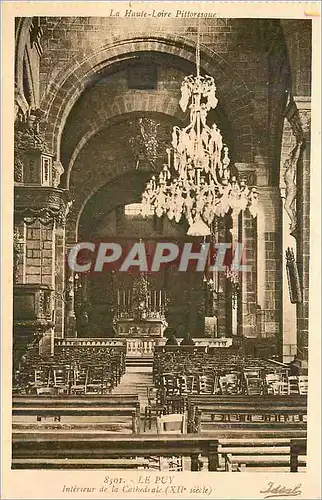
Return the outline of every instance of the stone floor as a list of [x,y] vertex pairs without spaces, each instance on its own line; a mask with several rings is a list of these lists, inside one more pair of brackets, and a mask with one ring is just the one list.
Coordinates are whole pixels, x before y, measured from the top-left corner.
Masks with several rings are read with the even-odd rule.
[[153,386],[152,370],[152,366],[126,366],[126,372],[123,376],[120,383],[112,392],[112,394],[137,394],[139,395],[141,410],[141,414],[144,414],[144,410],[147,402],[147,388]]

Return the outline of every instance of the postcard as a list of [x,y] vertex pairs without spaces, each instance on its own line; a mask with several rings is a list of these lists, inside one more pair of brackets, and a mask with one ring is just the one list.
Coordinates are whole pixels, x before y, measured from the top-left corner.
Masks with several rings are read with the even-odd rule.
[[320,498],[321,350],[320,314],[321,114],[320,2],[83,2],[2,2],[2,423],[2,499],[149,499],[221,499]]

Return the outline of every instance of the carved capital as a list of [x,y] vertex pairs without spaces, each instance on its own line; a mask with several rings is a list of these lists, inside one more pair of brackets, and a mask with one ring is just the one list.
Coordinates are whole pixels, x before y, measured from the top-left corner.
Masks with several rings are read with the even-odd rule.
[[305,139],[308,140],[310,139],[311,125],[311,110],[306,109],[306,110],[303,109],[298,111],[300,121],[303,133]]
[[298,142],[310,139],[311,121],[311,102],[310,98],[299,97],[295,97],[290,103],[288,107],[286,112],[286,116],[291,126],[294,135],[297,141]]
[[15,121],[17,120],[19,123],[24,122],[28,113],[29,109],[29,105],[23,93],[18,87],[16,84],[15,89]]
[[235,163],[235,166],[239,174],[239,177],[245,179],[246,182],[249,187],[252,186],[256,186],[257,184],[257,175],[256,166],[251,164],[245,163]]

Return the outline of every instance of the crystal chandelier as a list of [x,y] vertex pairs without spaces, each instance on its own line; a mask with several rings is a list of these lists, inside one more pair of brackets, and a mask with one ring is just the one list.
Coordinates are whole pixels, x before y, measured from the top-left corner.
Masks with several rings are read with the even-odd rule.
[[244,179],[240,179],[233,173],[230,162],[228,146],[224,144],[222,135],[216,124],[207,125],[207,116],[209,111],[217,107],[216,86],[212,76],[200,76],[200,59],[199,30],[196,54],[196,76],[185,76],[181,86],[181,97],[179,104],[183,111],[190,110],[190,122],[188,126],[181,129],[177,126],[173,127],[172,138],[172,148],[167,150],[168,162],[158,176],[154,175],[147,184],[142,197],[142,216],[148,215],[152,209],[157,216],[161,217],[166,214],[170,220],[174,220],[178,223],[183,215],[190,225],[187,235],[195,236],[206,236],[211,234],[210,226],[216,217],[224,217],[230,210],[237,214],[248,207],[252,216],[256,216],[257,191],[254,187],[249,189]]

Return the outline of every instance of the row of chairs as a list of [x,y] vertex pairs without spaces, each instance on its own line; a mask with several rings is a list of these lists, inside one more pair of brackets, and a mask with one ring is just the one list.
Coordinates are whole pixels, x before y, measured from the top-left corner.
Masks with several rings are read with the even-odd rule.
[[53,356],[42,356],[34,349],[29,351],[14,374],[14,393],[47,393],[84,394],[104,394],[108,393],[117,386],[125,372],[125,353],[116,351],[110,348],[92,347],[85,346],[80,348],[66,348],[58,349]]
[[15,392],[43,394],[105,394],[110,393],[117,384],[119,380],[115,379],[105,365],[98,365],[60,365],[48,366],[44,365],[27,372],[20,373],[16,373],[16,382],[15,387],[21,389]]
[[[154,359],[153,372],[155,376],[161,373],[171,371],[174,367],[177,372],[184,374],[190,374],[195,372],[202,373],[213,370],[220,371],[224,374],[233,370],[242,370],[252,369],[254,366],[263,373],[272,372],[272,363],[266,360],[254,358],[233,352],[229,353],[229,349],[218,349],[219,353],[208,354],[202,353],[184,353],[180,351],[168,352],[155,354]],[[275,364],[274,371],[285,371],[285,367],[277,367]]]
[[225,375],[211,374],[213,375],[182,375],[178,373],[165,373],[157,378],[155,382],[156,387],[162,391],[167,396],[181,395],[180,396],[193,394],[244,395],[290,395],[294,394],[307,395],[308,391],[308,376],[297,376],[287,377],[282,374],[274,373],[266,374],[265,378],[261,378],[255,371],[247,371],[241,372],[233,371]]

